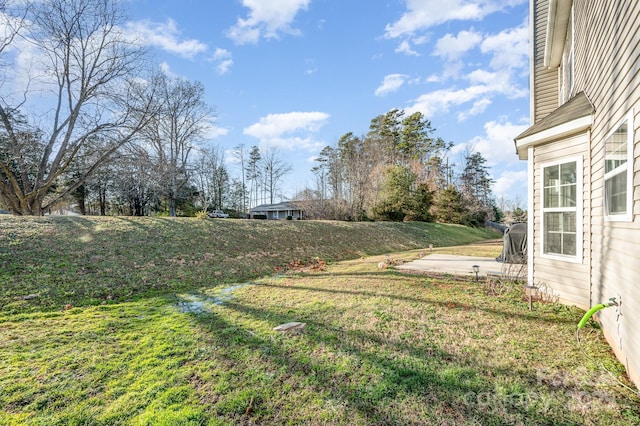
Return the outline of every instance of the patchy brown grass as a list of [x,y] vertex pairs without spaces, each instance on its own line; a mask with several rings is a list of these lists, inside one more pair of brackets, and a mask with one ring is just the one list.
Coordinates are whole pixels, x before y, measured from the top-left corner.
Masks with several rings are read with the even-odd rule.
[[433,244],[440,246],[470,243],[496,235],[489,231],[453,225],[426,223],[357,223],[315,221],[214,220],[185,218],[67,217],[23,218],[1,215],[0,220],[0,307],[3,312],[23,312],[31,310],[56,309],[66,305],[81,306],[120,302],[160,294],[245,281],[273,273],[274,268],[285,268],[292,262],[308,263],[320,258],[324,262],[333,262],[365,256],[420,248]]
[[[24,290],[39,278],[60,290],[41,293],[51,297],[51,305],[27,299],[18,307],[12,296],[4,296],[10,308],[0,313],[0,424],[94,425],[163,424],[329,424],[484,425],[493,424],[634,425],[640,423],[639,401],[598,328],[589,323],[576,342],[575,328],[583,312],[567,306],[537,302],[531,312],[518,285],[493,295],[480,283],[456,277],[401,274],[392,268],[379,269],[379,262],[399,263],[419,257],[424,248],[410,251],[379,250],[379,255],[321,264],[295,251],[280,259],[253,234],[253,244],[231,242],[212,232],[222,226],[178,221],[92,221],[67,224],[85,227],[63,237],[47,220],[19,231],[3,229],[2,263],[15,269],[2,272],[5,293],[10,285]],[[193,280],[188,285],[163,287],[156,293],[141,291],[100,306],[85,298],[106,282],[95,277],[122,277],[121,288],[127,289],[131,274],[145,274],[158,273],[157,282],[180,276]],[[269,267],[288,264],[287,273],[222,285],[233,269],[240,273],[253,270],[262,262]],[[31,259],[19,269],[8,257],[8,247],[30,248]],[[283,334],[272,329],[291,320],[307,323],[299,334]],[[226,252],[223,260],[206,254],[225,247],[254,247],[253,251]],[[206,233],[207,250],[189,233],[176,232],[193,226]],[[62,248],[57,262],[54,248],[36,248],[38,237]],[[122,249],[128,245],[147,248],[154,256]],[[252,224],[254,232],[270,238],[268,229]],[[21,271],[33,274],[21,288]],[[80,302],[64,310],[65,300]],[[232,225],[225,235],[241,232]],[[93,246],[82,245],[78,240],[91,241]],[[276,223],[271,229],[287,230]],[[146,241],[135,240],[146,233]]]

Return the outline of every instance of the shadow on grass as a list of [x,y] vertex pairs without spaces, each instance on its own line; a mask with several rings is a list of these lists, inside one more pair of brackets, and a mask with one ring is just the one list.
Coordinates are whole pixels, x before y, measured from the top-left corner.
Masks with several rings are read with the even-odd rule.
[[[344,325],[337,326],[315,318],[294,318],[306,322],[307,328],[299,335],[279,335],[275,333],[255,333],[228,318],[236,317],[275,325],[291,321],[292,315],[227,300],[223,307],[236,315],[193,314],[201,328],[207,331],[217,347],[226,349],[217,353],[234,354],[229,362],[235,374],[249,380],[247,372],[262,368],[278,372],[249,390],[254,405],[251,413],[240,410],[215,413],[242,423],[250,421],[271,423],[276,419],[305,422],[305,418],[287,418],[290,405],[311,402],[295,399],[308,387],[316,396],[315,407],[308,407],[308,414],[324,408],[319,398],[339,401],[345,408],[342,417],[331,419],[338,422],[370,424],[512,424],[582,424],[570,415],[560,415],[550,407],[558,403],[522,387],[500,393],[495,383],[513,381],[513,370],[483,365],[470,356],[460,356],[427,341],[416,343],[395,340]],[[244,362],[241,353],[259,353],[259,365],[255,365],[255,360]],[[356,294],[370,297],[389,296],[373,293],[332,291],[341,294]],[[536,380],[535,371],[524,376],[525,384],[534,385]],[[331,357],[324,357],[327,353],[352,360],[346,368],[341,361]],[[284,286],[259,284],[276,290]],[[398,298],[404,300],[421,302],[420,299]],[[293,289],[314,291],[318,289],[298,288]],[[277,386],[287,382],[286,389]],[[309,421],[319,421],[314,416]]]
[[[382,293],[360,290],[333,289],[329,288],[288,285],[271,284],[267,283],[255,283],[255,286],[277,288],[291,290],[308,291],[337,294],[372,297],[381,297],[390,298],[394,300],[435,305],[442,307],[480,310],[487,313],[505,317],[512,317],[529,321],[544,323],[576,323],[576,320],[570,318],[562,319],[553,316],[553,318],[545,318],[547,314],[539,311],[531,312],[527,311],[523,301],[523,313],[518,313],[511,311],[493,309],[486,306],[473,306],[455,301],[438,300],[421,297],[411,297],[390,293]],[[343,275],[352,277],[357,274],[331,274],[331,276],[338,276]],[[364,273],[361,275],[372,275]]]

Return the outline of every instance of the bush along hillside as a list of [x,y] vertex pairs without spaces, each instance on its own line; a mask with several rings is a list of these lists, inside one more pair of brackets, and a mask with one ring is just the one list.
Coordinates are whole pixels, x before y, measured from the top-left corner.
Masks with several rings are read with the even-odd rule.
[[244,281],[271,274],[290,262],[306,262],[317,258],[327,262],[427,247],[431,244],[436,247],[464,244],[499,236],[492,231],[461,226],[431,223],[357,223],[318,221],[280,221],[212,220],[185,218],[79,217],[44,217],[40,218],[2,217],[0,223],[0,307],[4,313],[43,309],[57,309],[61,306],[88,305],[130,300],[136,297]]

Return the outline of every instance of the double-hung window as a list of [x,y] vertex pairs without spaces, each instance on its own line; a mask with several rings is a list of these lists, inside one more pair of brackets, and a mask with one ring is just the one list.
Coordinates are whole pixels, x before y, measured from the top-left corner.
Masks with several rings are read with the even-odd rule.
[[605,140],[605,198],[606,220],[631,220],[632,202],[632,171],[631,167],[633,163],[632,159],[633,147],[633,116],[631,112],[625,118],[608,136]]
[[580,262],[582,253],[582,158],[574,158],[563,162],[549,163],[542,166],[543,191],[542,198],[542,245],[543,255],[550,257],[556,257],[566,260]]

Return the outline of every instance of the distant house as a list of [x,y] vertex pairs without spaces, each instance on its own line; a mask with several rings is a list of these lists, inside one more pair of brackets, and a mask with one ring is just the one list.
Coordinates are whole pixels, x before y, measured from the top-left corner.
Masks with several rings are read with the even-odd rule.
[[250,209],[251,218],[257,215],[264,215],[268,219],[278,220],[287,219],[290,215],[293,220],[299,219],[303,219],[303,211],[295,202],[289,201],[273,204],[264,204]]
[[529,184],[528,281],[533,284],[544,284],[560,302],[586,309],[615,297],[619,307],[602,310],[598,315],[605,337],[635,383],[640,385],[640,335],[637,331],[640,320],[640,151],[640,58],[640,1],[531,0],[531,127],[515,138],[517,154],[528,163]]

